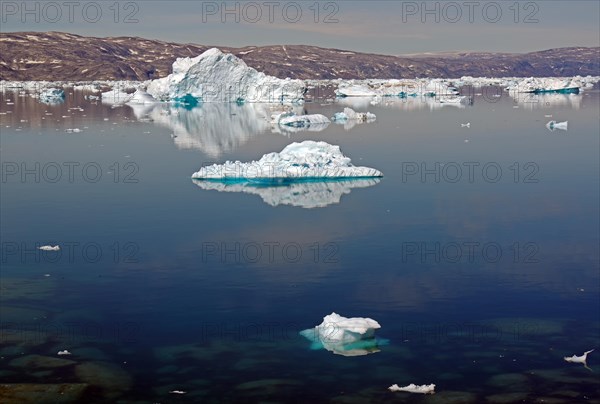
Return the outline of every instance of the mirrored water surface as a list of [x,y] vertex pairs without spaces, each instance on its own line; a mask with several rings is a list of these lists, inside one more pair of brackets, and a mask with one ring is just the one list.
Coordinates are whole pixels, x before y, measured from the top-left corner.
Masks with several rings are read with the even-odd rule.
[[[472,105],[441,104],[434,99],[345,99],[294,107],[295,113],[319,113],[330,117],[348,107],[377,114],[376,122],[339,125],[334,123],[310,130],[289,130],[271,125],[270,115],[280,112],[281,106],[206,104],[188,110],[165,104],[115,107],[83,98],[87,93],[69,90],[64,104],[47,105],[17,92],[0,93],[0,148],[2,164],[0,310],[0,383],[32,383],[13,395],[54,397],[60,383],[65,400],[84,402],[461,402],[593,402],[599,390],[600,351],[589,354],[587,365],[567,362],[562,358],[600,347],[599,200],[600,92],[596,89],[573,95],[512,97],[496,88],[472,90]],[[277,187],[194,182],[190,176],[205,164],[253,160],[302,140],[322,140],[337,146],[358,165],[376,168],[385,174],[382,179],[293,184]],[[370,317],[382,324],[376,335],[385,343],[363,355],[343,356],[326,349],[315,350],[299,332],[315,326],[332,311],[347,317]],[[434,396],[387,391],[387,386],[436,383]],[[568,130],[549,130],[545,123],[568,121]],[[60,251],[38,250],[43,245],[60,245]]]

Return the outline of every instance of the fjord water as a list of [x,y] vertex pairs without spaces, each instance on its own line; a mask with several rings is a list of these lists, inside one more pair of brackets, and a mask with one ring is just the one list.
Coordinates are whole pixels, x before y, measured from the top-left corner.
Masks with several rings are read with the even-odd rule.
[[[321,131],[273,131],[262,107],[207,104],[188,110],[164,106],[112,107],[87,101],[82,93],[69,90],[65,104],[47,105],[11,92],[0,93],[2,262],[0,308],[2,326],[0,383],[91,383],[79,399],[83,402],[384,402],[506,402],[552,398],[559,402],[586,402],[597,398],[600,382],[585,366],[566,362],[562,358],[600,347],[599,219],[599,93],[596,88],[581,94],[512,98],[505,92],[499,97],[476,93],[472,105],[460,107],[422,100],[384,100],[375,106],[364,100],[305,104],[306,111],[330,116],[348,106],[377,114],[377,122],[347,128],[333,124]],[[231,160],[248,161],[307,138],[337,144],[354,163],[382,170],[384,178],[368,183],[278,189],[255,187],[248,191],[204,189],[189,178],[203,165]],[[368,356],[348,357],[313,349],[298,332],[316,325],[332,311],[348,317],[372,317],[382,325],[376,336],[390,341]],[[386,391],[391,384],[436,384],[436,395],[420,396]],[[49,357],[66,348],[70,362],[38,367],[22,359],[33,354]],[[569,121],[568,131],[546,129],[548,120]],[[61,245],[61,253],[36,251],[36,245]],[[588,367],[600,370],[600,351],[588,357]]]

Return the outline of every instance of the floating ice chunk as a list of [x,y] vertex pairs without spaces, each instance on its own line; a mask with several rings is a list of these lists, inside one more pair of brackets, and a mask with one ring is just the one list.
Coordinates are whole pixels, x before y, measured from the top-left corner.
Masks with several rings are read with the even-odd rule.
[[439,103],[444,104],[468,104],[470,100],[469,97],[465,96],[461,96],[455,95],[457,96],[443,96],[439,97]]
[[356,121],[361,123],[366,122],[372,122],[376,120],[376,115],[369,112],[361,113],[357,112],[350,108],[346,107],[343,112],[338,112],[333,116],[332,120],[337,123],[344,123],[348,121]]
[[531,77],[529,78],[525,78],[517,79],[507,87],[509,91],[520,93],[532,93],[536,94],[547,93],[551,93],[578,94],[583,84],[576,78],[547,78]]
[[320,349],[324,348],[333,353],[345,356],[360,356],[372,353],[379,352],[378,347],[381,341],[377,340],[374,335],[375,330],[381,328],[380,324],[375,320],[368,318],[346,318],[335,313],[333,313],[324,317],[322,323],[313,328],[301,331],[300,334],[312,342],[311,349]]
[[223,164],[216,164],[204,167],[192,175],[192,178],[197,179],[239,182],[243,182],[251,180],[262,182],[266,184],[283,184],[298,181],[312,181],[320,179],[345,178],[362,178],[383,177],[382,173],[376,169],[365,167],[357,167],[351,164],[351,159],[343,155],[339,147],[325,142],[305,141],[300,143],[292,143],[278,153],[270,153],[263,156],[260,160],[246,163],[228,161]]
[[306,89],[304,82],[299,80],[285,80],[266,75],[246,65],[244,61],[231,54],[225,54],[215,47],[194,58],[179,58],[173,64],[173,73],[167,77],[151,81],[147,89],[148,93],[158,100],[173,101],[184,98],[192,98],[199,99],[205,102],[232,102],[303,103]]
[[38,247],[39,250],[48,251],[58,251],[60,250],[60,246],[59,245],[53,246],[47,245],[42,246]]
[[461,123],[461,127],[471,128],[470,127],[471,123],[469,122],[467,123]]
[[67,350],[61,350],[63,351],[58,351],[57,355],[63,356],[66,355],[72,355],[70,354],[72,353]]
[[273,115],[272,118],[272,123],[276,123],[280,126],[285,126],[297,128],[307,128],[311,126],[322,125],[327,125],[332,122],[325,116],[320,114],[304,115],[296,115],[293,113],[281,113],[283,114]]
[[62,89],[54,88],[49,88],[42,91],[39,96],[39,100],[44,103],[49,104],[54,104],[63,102],[65,97],[65,93]]
[[173,390],[168,392],[171,394],[176,394],[180,395],[187,394],[187,392],[179,390]]
[[570,357],[566,357],[562,358],[567,362],[574,363],[579,363],[584,364],[584,367],[590,370],[591,370],[587,365],[587,355],[595,350],[593,349],[588,351],[584,352],[584,354],[580,356],[574,355]]
[[336,91],[336,95],[339,97],[373,97],[377,95],[377,92],[375,91],[366,84],[342,83]]
[[393,392],[401,391],[413,393],[426,394],[435,394],[435,384],[424,385],[420,385],[411,384],[407,386],[399,387],[396,383],[387,389]]
[[275,186],[269,187],[259,183],[248,182],[244,183],[225,183],[221,182],[193,180],[196,185],[204,190],[211,190],[221,192],[238,192],[257,195],[266,203],[271,206],[285,205],[309,209],[325,207],[334,204],[339,204],[343,195],[349,194],[355,188],[364,188],[376,185],[380,182],[380,178],[369,178],[367,179],[351,179],[341,180],[337,179],[311,182],[292,183],[285,186]]
[[66,131],[64,132],[71,133],[78,133],[82,131],[81,129],[77,128],[69,128],[64,130]]
[[553,131],[558,129],[559,130],[567,131],[568,129],[568,121],[561,122],[557,122],[553,120],[547,123],[546,126],[548,130]]

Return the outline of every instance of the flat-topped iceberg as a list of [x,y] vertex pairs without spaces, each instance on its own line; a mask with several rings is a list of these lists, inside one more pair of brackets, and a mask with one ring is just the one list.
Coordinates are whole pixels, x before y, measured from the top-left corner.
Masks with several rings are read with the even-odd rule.
[[206,102],[234,102],[299,103],[303,102],[306,89],[304,82],[300,80],[282,79],[266,75],[250,67],[241,59],[231,54],[225,54],[215,47],[194,58],[178,58],[173,64],[173,73],[166,77],[151,81],[147,88],[148,93],[156,99],[163,101],[176,101],[184,99],[194,98]]
[[435,384],[423,385],[416,385],[412,383],[406,386],[400,387],[396,384],[389,387],[388,390],[395,392],[401,391],[406,392],[421,394],[435,394]]
[[423,95],[428,96],[457,95],[458,91],[451,84],[449,80],[443,79],[425,79],[403,80],[391,79],[393,80],[373,79],[365,80],[345,80],[337,83],[338,87],[335,92],[338,97],[373,97],[377,96],[384,97],[402,97],[400,98],[419,96]]
[[533,93],[537,94],[544,93],[564,93],[575,94],[579,93],[580,88],[584,86],[581,81],[575,78],[544,78],[533,77],[527,78],[519,79],[509,85],[506,89],[519,93]]
[[267,204],[274,207],[284,205],[309,209],[325,207],[334,204],[339,204],[343,195],[349,194],[355,188],[364,188],[373,186],[380,182],[380,178],[367,178],[365,179],[345,179],[341,180],[337,179],[314,182],[299,182],[293,183],[283,186],[266,186],[250,182],[240,183],[226,183],[210,181],[205,181],[193,180],[196,185],[204,190],[211,190],[221,192],[236,192],[257,195]]
[[264,155],[260,160],[246,163],[228,161],[223,164],[217,164],[203,167],[191,177],[195,179],[225,181],[234,182],[255,181],[274,184],[282,184],[299,181],[310,181],[339,178],[371,178],[384,176],[381,172],[373,168],[353,166],[350,158],[343,155],[339,147],[325,142],[309,141],[299,143],[293,143],[285,147],[280,153],[275,152]]
[[339,355],[348,356],[360,356],[379,351],[378,347],[382,341],[378,341],[374,335],[375,330],[381,328],[380,324],[376,321],[370,318],[347,318],[333,312],[329,315],[325,316],[322,323],[313,328],[301,331],[300,334],[312,342],[311,349],[325,349]]

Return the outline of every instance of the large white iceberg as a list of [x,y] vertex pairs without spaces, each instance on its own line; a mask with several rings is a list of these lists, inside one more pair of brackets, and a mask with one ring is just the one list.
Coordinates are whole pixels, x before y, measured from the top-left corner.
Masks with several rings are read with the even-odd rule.
[[348,194],[355,188],[365,188],[375,185],[380,182],[380,178],[369,178],[367,179],[335,180],[312,182],[308,182],[294,183],[283,186],[276,186],[270,187],[264,186],[250,182],[242,183],[226,183],[210,181],[203,181],[193,180],[195,184],[204,190],[212,190],[220,192],[238,192],[257,195],[261,197],[264,202],[273,207],[283,205],[305,208],[305,209],[320,208],[335,204],[339,204],[342,196]]
[[377,96],[384,97],[407,97],[424,95],[429,96],[457,95],[458,91],[454,87],[449,80],[443,79],[425,79],[403,80],[391,79],[393,80],[373,79],[365,80],[351,80],[339,81],[337,84],[338,88],[334,91],[338,97],[373,97]]
[[347,318],[339,315],[334,312],[329,315],[325,316],[322,323],[313,328],[301,331],[300,334],[312,342],[311,349],[325,349],[339,355],[348,356],[360,356],[379,351],[378,347],[382,341],[376,340],[374,334],[375,330],[381,328],[380,324],[376,321],[370,318]]
[[325,142],[309,141],[298,143],[293,143],[285,147],[280,153],[275,152],[264,155],[260,160],[247,163],[235,162],[229,162],[203,167],[191,177],[195,179],[212,180],[237,182],[265,180],[269,183],[283,184],[298,181],[307,181],[340,178],[371,178],[384,176],[381,172],[373,168],[353,166],[350,158],[343,155],[339,147]]
[[510,91],[520,93],[549,93],[553,92],[558,93],[572,93],[577,94],[582,87],[584,86],[581,81],[576,78],[547,78],[531,77],[527,78],[517,79],[506,88]]
[[231,54],[225,54],[215,47],[194,58],[178,58],[173,64],[173,73],[166,77],[151,81],[147,89],[148,93],[156,99],[164,101],[172,101],[196,99],[205,102],[239,102],[296,103],[303,102],[306,89],[303,81],[287,79],[281,79],[266,75],[250,67],[241,59]]
[[551,131],[560,130],[567,131],[568,129],[568,121],[560,122],[559,122],[552,120],[553,121],[549,121],[546,125],[546,128]]

